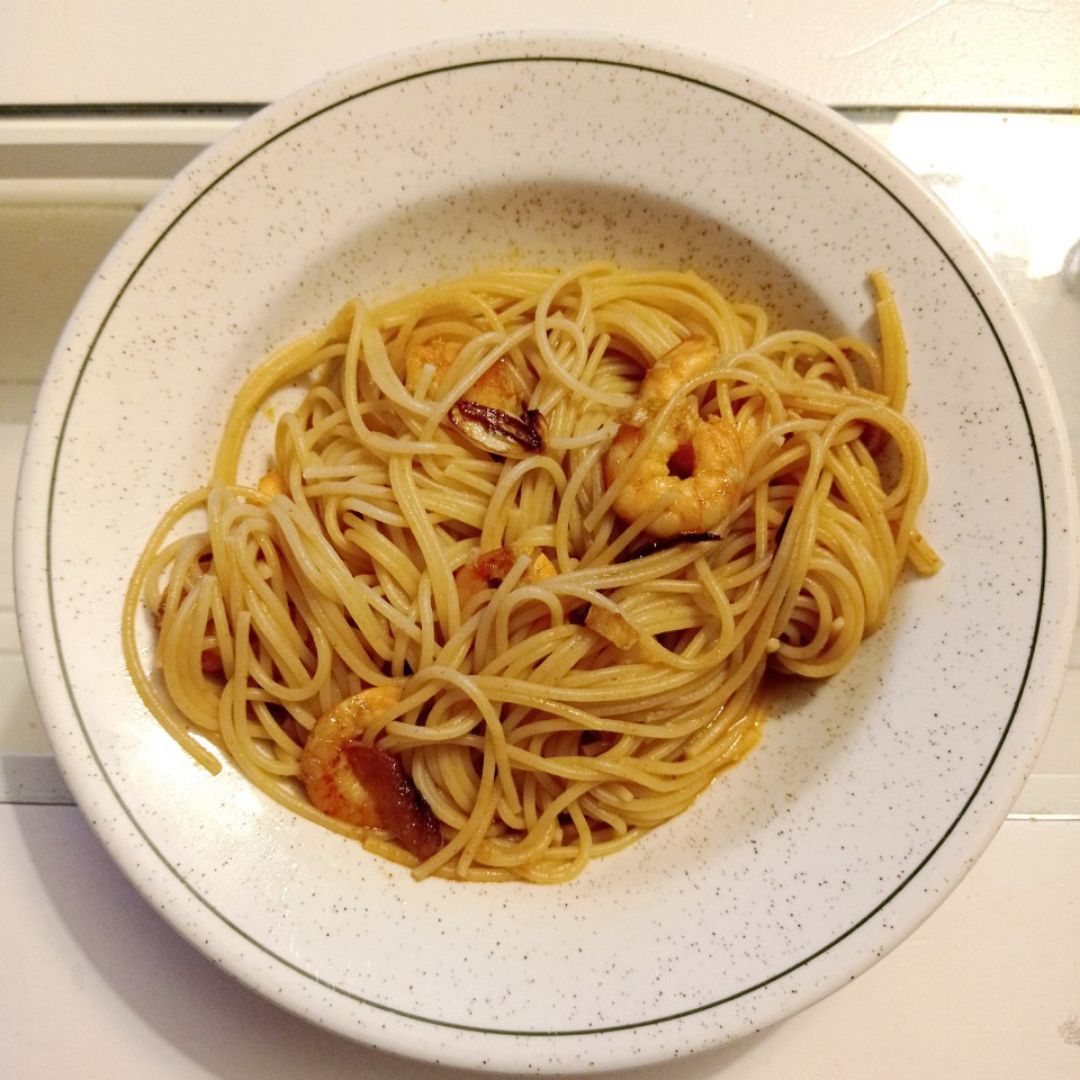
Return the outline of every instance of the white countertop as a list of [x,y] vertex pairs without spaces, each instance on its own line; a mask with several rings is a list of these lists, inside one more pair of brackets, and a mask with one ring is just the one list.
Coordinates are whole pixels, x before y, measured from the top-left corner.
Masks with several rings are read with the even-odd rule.
[[[552,0],[541,11],[492,3],[407,0],[393,7],[338,2],[273,13],[246,2],[167,6],[152,1],[121,13],[119,6],[9,0],[0,45],[0,523],[11,522],[18,456],[48,352],[85,280],[135,211],[199,148],[235,122],[236,110],[192,110],[192,104],[232,106],[269,100],[326,71],[391,48],[495,27],[605,28],[717,53],[840,106],[932,185],[988,253],[1039,341],[1061,396],[1074,448],[1080,442],[1080,281],[1061,272],[1068,252],[1080,241],[1080,2],[1011,3],[935,0],[871,4],[846,0],[816,12],[775,0],[653,5]],[[5,916],[0,922],[0,1076],[218,1077],[355,1075],[374,1078],[461,1076],[368,1051],[285,1014],[223,974],[173,932],[118,872],[71,801],[55,769],[22,669],[13,606],[10,528],[5,523],[0,560],[0,870]],[[1080,1067],[1080,638],[1040,762],[1008,821],[965,881],[910,939],[850,986],[780,1025],[717,1052],[631,1074],[653,1078],[1079,1077]]]
[[709,53],[772,77],[831,105],[989,107],[1070,109],[1080,100],[1080,0],[846,0],[825,4],[770,0],[665,0],[546,0],[541,4],[504,3],[499,0],[397,0],[392,4],[358,0],[324,0],[317,5],[259,5],[243,0],[192,0],[181,6],[157,0],[128,5],[50,0],[5,0],[5,32],[0,38],[0,102],[22,104],[156,102],[265,102],[357,60],[416,44],[498,30],[553,29],[615,33]]

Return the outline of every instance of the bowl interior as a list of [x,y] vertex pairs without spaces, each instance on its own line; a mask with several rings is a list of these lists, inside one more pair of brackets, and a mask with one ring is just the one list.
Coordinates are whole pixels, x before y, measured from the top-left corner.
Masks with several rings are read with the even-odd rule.
[[[520,55],[482,63],[408,59],[326,81],[256,119],[193,166],[124,239],[68,331],[39,420],[62,440],[36,481],[49,509],[45,534],[54,650],[66,674],[65,702],[48,712],[58,755],[81,802],[104,809],[102,829],[116,857],[186,933],[253,984],[339,1030],[409,1052],[453,1060],[463,1038],[494,1039],[494,1062],[504,1068],[530,1053],[504,1035],[513,1031],[549,1041],[550,1061],[567,1067],[719,1041],[784,1014],[866,965],[956,882],[989,826],[966,824],[996,762],[1002,791],[1013,791],[1040,737],[1036,727],[1015,724],[1045,604],[1045,503],[1038,447],[1014,365],[1034,362],[1003,347],[1005,312],[985,297],[978,260],[917,187],[825,113],[714,66],[562,58]],[[932,487],[920,522],[946,563],[935,579],[902,581],[890,618],[846,672],[823,684],[781,686],[761,743],[743,764],[722,774],[690,812],[566,886],[416,884],[403,872],[273,806],[228,767],[215,779],[196,768],[146,716],[119,662],[119,603],[135,557],[161,513],[179,493],[204,483],[231,394],[270,348],[324,322],[354,293],[373,300],[484,267],[574,264],[596,258],[639,267],[693,267],[734,298],[759,301],[778,323],[876,336],[867,272],[884,267],[896,292],[911,351],[910,411],[926,440]]]

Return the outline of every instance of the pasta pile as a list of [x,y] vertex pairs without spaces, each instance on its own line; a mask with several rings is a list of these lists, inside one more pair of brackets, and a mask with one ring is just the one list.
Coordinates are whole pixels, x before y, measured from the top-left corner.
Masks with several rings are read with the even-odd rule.
[[[896,307],[883,275],[874,273],[881,344],[769,327],[759,307],[730,303],[693,272],[630,272],[591,263],[568,271],[493,271],[430,288],[371,309],[352,299],[326,327],[279,350],[250,375],[232,406],[209,484],[179,499],[156,529],[130,581],[123,628],[127,664],[143,700],[183,747],[210,769],[225,756],[268,796],[422,875],[437,874],[463,880],[562,882],[685,810],[723,768],[744,756],[758,739],[768,670],[821,678],[839,671],[882,620],[903,566],[931,574],[939,563],[914,526],[928,478],[919,437],[903,414],[908,362]],[[304,399],[278,421],[271,457],[262,476],[238,477],[240,454],[253,419],[276,391],[300,381]],[[136,639],[143,602],[158,626],[152,665],[144,666]]]

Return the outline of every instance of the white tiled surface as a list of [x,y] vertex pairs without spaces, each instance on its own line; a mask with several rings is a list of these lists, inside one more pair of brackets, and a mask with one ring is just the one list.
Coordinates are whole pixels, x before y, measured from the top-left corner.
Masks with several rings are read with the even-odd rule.
[[[0,926],[0,1077],[105,1076],[217,1077],[357,1075],[382,1080],[419,1076],[455,1077],[358,1048],[279,1012],[234,983],[181,941],[120,876],[76,810],[67,801],[22,672],[13,608],[11,550],[0,543],[0,804],[0,886],[5,904]],[[964,883],[910,940],[853,985],[774,1029],[716,1054],[635,1074],[648,1080],[713,1078],[1080,1077],[1080,648],[1077,643],[1049,740],[1011,819]],[[19,449],[48,352],[85,279],[142,201],[200,145],[230,122],[0,119],[0,523],[8,534]],[[990,254],[1043,348],[1064,405],[1074,447],[1080,444],[1080,279],[1061,273],[1069,252],[1080,240],[1080,115],[915,113],[857,112],[853,117],[928,180]],[[0,89],[6,76],[0,35]]]
[[[171,930],[116,871],[77,812],[69,807],[0,807],[0,848],[8,862],[0,937],[6,995],[0,1014],[0,1075],[9,1078],[107,1078],[111,1080],[252,1080],[266,1078],[393,1080],[479,1080],[479,1074],[430,1068],[365,1049],[283,1013],[218,970]],[[1080,832],[1073,822],[1008,822],[966,880],[922,929],[857,981],[784,1023],[719,1051],[626,1074],[627,1080],[1075,1080],[1080,1072]]]
[[700,51],[707,49],[729,61],[748,66],[833,105],[904,105],[1069,108],[1080,102],[1080,0],[842,0],[828,4],[787,0],[545,0],[541,3],[507,3],[502,0],[320,0],[320,4],[254,4],[249,0],[189,0],[183,5],[157,0],[125,5],[74,3],[69,0],[5,0],[0,47],[0,102],[30,103],[173,102],[260,102],[273,99],[325,73],[370,56],[418,43],[499,30],[537,29],[604,30]]

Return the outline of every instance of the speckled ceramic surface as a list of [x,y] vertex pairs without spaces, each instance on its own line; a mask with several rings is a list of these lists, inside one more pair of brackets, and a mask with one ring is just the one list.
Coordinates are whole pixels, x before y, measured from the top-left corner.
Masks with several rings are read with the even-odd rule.
[[[509,1071],[588,1071],[689,1053],[768,1025],[846,982],[903,938],[957,882],[999,825],[1033,760],[1059,686],[1075,602],[1076,514],[1060,419],[1041,363],[979,255],[915,180],[834,114],[722,64],[616,41],[516,38],[443,45],[332,77],[265,111],[202,156],[143,214],[94,279],[62,340],[43,388],[25,458],[18,508],[19,617],[33,683],[68,783],[112,854],[153,904],[209,956],[280,1004],[361,1041],[432,1061]],[[196,768],[144,712],[123,670],[118,629],[122,591],[140,546],[173,495],[203,482],[233,390],[270,347],[325,321],[352,292],[375,298],[483,266],[574,261],[598,256],[641,266],[692,266],[780,317],[825,330],[874,331],[866,273],[879,265],[890,273],[912,349],[910,410],[926,439],[932,477],[922,525],[946,561],[937,578],[904,581],[889,622],[843,675],[780,701],[754,754],[715,782],[689,813],[567,886],[425,884],[271,804],[229,769],[215,779]]]

